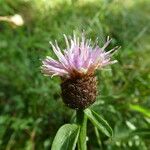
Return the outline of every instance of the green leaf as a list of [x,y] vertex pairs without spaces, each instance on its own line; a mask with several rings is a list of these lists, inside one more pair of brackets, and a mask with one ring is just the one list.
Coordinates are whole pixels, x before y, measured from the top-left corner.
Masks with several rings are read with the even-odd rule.
[[52,146],[51,150],[73,150],[75,149],[79,134],[79,127],[77,125],[73,124],[67,124],[63,125],[57,132],[56,135],[52,144]]
[[107,121],[103,119],[100,115],[95,112],[90,110],[91,109],[87,109],[83,111],[85,112],[85,113],[89,119],[93,124],[95,126],[103,133],[109,137],[111,137],[113,134],[113,132],[111,128],[107,122]]
[[136,105],[130,104],[129,107],[130,109],[138,112],[141,113],[146,116],[150,118],[150,111],[147,109],[140,106],[141,105]]

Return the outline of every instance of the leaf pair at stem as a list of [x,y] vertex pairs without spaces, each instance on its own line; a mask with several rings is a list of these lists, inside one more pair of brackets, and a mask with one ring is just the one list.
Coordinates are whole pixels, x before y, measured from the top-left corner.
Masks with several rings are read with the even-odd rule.
[[77,143],[78,147],[78,150],[87,150],[86,142],[87,134],[87,119],[89,119],[94,126],[99,130],[107,136],[110,137],[114,134],[113,133],[111,128],[109,125],[106,120],[105,120],[99,115],[95,112],[89,109],[84,109],[86,110],[77,110],[76,118],[77,118],[76,124],[66,124],[61,127],[60,128],[57,133],[52,144],[52,146],[51,150],[75,150],[76,146]]

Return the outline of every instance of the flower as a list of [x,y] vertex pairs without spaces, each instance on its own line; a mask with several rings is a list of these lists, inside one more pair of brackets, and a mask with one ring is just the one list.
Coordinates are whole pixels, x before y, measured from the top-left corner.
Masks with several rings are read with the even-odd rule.
[[61,87],[62,93],[62,97],[65,104],[69,107],[75,109],[84,109],[88,107],[95,102],[97,93],[97,79],[95,75],[94,76],[95,70],[100,69],[110,64],[116,63],[118,61],[116,60],[111,60],[111,57],[116,49],[118,49],[118,46],[117,46],[110,50],[106,52],[105,50],[111,41],[112,40],[108,37],[106,42],[102,48],[101,48],[97,45],[95,45],[95,46],[91,44],[91,40],[85,40],[85,36],[84,38],[83,34],[81,39],[74,34],[73,38],[68,39],[65,34],[64,36],[67,48],[62,52],[56,41],[55,40],[55,45],[50,42],[54,52],[58,58],[58,60],[55,60],[51,57],[47,56],[42,62],[42,71],[45,75],[52,76],[60,76],[62,80]]
[[85,38],[86,37],[82,36],[81,42],[79,38],[74,35],[73,39],[68,39],[65,34],[64,36],[67,48],[62,52],[56,41],[55,42],[55,46],[51,41],[50,43],[52,47],[54,52],[58,58],[58,60],[54,60],[54,59],[48,55],[46,59],[42,61],[43,65],[42,66],[42,70],[45,75],[52,76],[60,76],[66,78],[70,78],[79,77],[83,76],[88,75],[88,76],[94,74],[95,70],[100,69],[110,64],[116,63],[117,61],[115,60],[111,61],[111,57],[113,53],[117,48],[118,50],[118,46],[117,46],[109,51],[105,52],[105,48],[108,46],[111,41],[112,40],[108,37],[106,42],[102,48],[96,45],[97,46],[92,46],[90,40],[85,40]]

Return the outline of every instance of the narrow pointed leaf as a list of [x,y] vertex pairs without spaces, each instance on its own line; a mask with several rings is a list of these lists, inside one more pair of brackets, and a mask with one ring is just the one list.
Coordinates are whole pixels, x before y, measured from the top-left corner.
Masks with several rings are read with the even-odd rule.
[[77,141],[79,133],[79,127],[77,125],[73,124],[67,124],[63,125],[57,132],[56,135],[52,144],[52,146],[51,150],[74,150],[76,146]]
[[147,109],[140,106],[141,105],[136,105],[130,104],[129,107],[131,110],[136,111],[150,118],[150,110]]
[[87,109],[83,111],[85,112],[85,113],[94,126],[95,126],[103,133],[109,137],[111,137],[113,134],[111,127],[109,125],[106,120],[103,119],[100,115],[95,112],[90,110],[91,109]]

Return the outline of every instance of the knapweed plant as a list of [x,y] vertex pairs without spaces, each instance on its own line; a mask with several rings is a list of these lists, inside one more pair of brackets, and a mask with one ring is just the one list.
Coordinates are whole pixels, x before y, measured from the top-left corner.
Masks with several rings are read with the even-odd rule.
[[117,45],[115,48],[114,48],[106,52],[105,50],[111,41],[108,37],[106,42],[102,48],[95,44],[93,45],[91,44],[91,40],[85,39],[84,35],[80,38],[74,34],[72,38],[68,38],[64,35],[66,45],[66,49],[61,50],[57,43],[54,44],[50,42],[51,45],[54,52],[58,58],[58,60],[54,60],[52,57],[48,56],[42,62],[42,71],[45,75],[52,76],[58,76],[61,78],[61,82],[62,98],[64,103],[70,108],[74,109],[76,112],[76,123],[72,124],[66,124],[61,127],[58,131],[56,135],[52,144],[52,150],[74,150],[77,146],[79,150],[86,150],[87,148],[86,144],[87,138],[87,133],[86,135],[88,118],[98,131],[99,130],[107,136],[110,137],[112,136],[112,129],[104,119],[94,111],[87,108],[94,103],[96,99],[97,91],[97,79],[95,75],[95,71],[101,69],[109,64],[113,64],[117,62],[116,60],[111,61],[111,57],[116,49],[118,49]]

